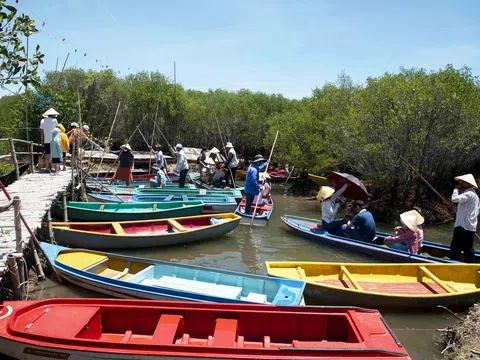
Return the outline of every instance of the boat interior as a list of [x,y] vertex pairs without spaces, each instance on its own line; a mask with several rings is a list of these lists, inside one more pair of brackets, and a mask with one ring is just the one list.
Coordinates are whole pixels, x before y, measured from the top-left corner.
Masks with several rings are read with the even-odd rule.
[[127,235],[133,236],[178,233],[202,229],[212,225],[212,219],[215,219],[213,223],[221,223],[239,218],[233,214],[217,214],[213,216],[204,216],[169,219],[150,221],[122,222],[100,223],[53,223],[52,226],[56,229],[69,229],[73,230],[104,234]]
[[168,263],[164,264],[142,263],[119,257],[109,257],[101,253],[86,251],[66,250],[60,252],[56,260],[61,263],[76,269],[112,279],[155,288],[173,290],[193,294],[258,303],[293,304],[298,302],[302,295],[302,287],[297,283],[297,287],[284,285],[273,279],[239,275],[186,266],[177,266]]
[[81,208],[85,209],[89,209],[98,211],[119,212],[132,212],[159,211],[187,206],[188,205],[199,205],[203,204],[199,201],[195,201],[187,203],[186,205],[184,201],[170,201],[166,202],[162,202],[161,204],[144,202],[140,203],[127,202],[125,203],[82,203]]
[[384,293],[402,295],[426,295],[449,294],[474,292],[480,290],[480,265],[424,264],[397,264],[393,265],[347,264],[342,265],[336,264],[296,263],[268,263],[271,270],[268,274],[282,277],[305,280],[313,283],[366,292]]
[[[251,207],[250,213],[251,212],[252,214],[255,209],[255,215],[258,216],[267,216],[268,214],[271,210],[273,206],[273,202],[271,198],[272,197],[268,198],[266,204],[257,206],[256,211],[255,208],[255,202]],[[239,205],[239,212],[243,213],[244,215],[245,211],[246,200],[244,199],[243,198]]]
[[230,204],[233,203],[237,204],[235,198],[230,196],[217,196],[195,195],[189,195],[191,196],[183,195],[184,196],[171,194],[169,195],[160,195],[136,194],[131,199],[132,201],[149,202],[164,202],[175,200],[189,201],[194,200],[199,200],[205,203],[226,203]]
[[122,304],[110,305],[100,302],[89,305],[75,305],[63,304],[38,306],[20,313],[11,327],[14,332],[23,336],[74,340],[86,340],[90,342],[102,342],[119,347],[133,345],[158,346],[195,346],[225,348],[275,349],[282,348],[314,348],[331,349],[340,347],[353,349],[365,347],[363,336],[358,329],[361,322],[368,322],[368,329],[363,328],[364,334],[382,337],[389,336],[387,330],[376,312],[365,313],[338,309],[311,312],[293,311],[283,311],[279,317],[279,312],[267,307],[262,308],[230,310],[208,306],[201,308],[174,305],[168,306],[130,305]]

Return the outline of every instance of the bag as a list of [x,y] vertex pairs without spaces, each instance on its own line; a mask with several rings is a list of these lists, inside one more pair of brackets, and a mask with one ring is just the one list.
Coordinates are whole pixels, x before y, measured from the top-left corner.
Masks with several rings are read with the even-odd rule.
[[40,155],[42,156],[39,156],[38,162],[36,167],[39,169],[43,169],[46,168],[46,162],[45,155]]

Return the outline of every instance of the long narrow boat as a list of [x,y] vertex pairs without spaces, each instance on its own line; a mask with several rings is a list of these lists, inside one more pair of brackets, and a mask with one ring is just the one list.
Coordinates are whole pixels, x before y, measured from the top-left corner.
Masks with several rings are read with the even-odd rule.
[[[257,206],[254,217],[254,219],[263,220],[269,220],[271,216],[273,209],[274,205],[272,197],[270,196],[267,201],[265,205]],[[255,203],[251,206],[250,213],[252,214],[245,214],[246,200],[244,197],[240,203],[235,211],[235,214],[239,215],[244,217],[251,218],[253,213],[255,209]]]
[[351,359],[406,360],[411,359],[378,311],[358,308],[324,307],[287,307],[256,305],[150,301],[105,299],[50,299],[38,301],[6,301],[0,308],[0,349],[4,354],[18,359],[35,360],[42,358],[78,360],[97,359],[145,360],[158,359],[171,360],[175,359],[224,360],[229,359],[290,360],[346,360]]
[[203,189],[188,189],[184,188],[182,189],[178,188],[174,189],[152,188],[138,188],[134,190],[134,195],[159,195],[163,194],[174,195],[178,194],[181,195],[200,195],[221,196],[225,196],[234,197],[239,204],[242,198],[241,192],[237,190],[233,189],[215,189],[211,190]]
[[[325,231],[316,231],[317,224],[321,221],[307,220],[290,216],[282,216],[281,219],[287,226],[302,236],[308,239],[319,243],[343,248],[390,261],[399,262],[438,263],[453,263],[449,258],[450,252],[450,248],[445,245],[428,241],[424,241],[419,255],[411,254],[407,252],[387,247],[383,243],[384,238],[391,235],[384,233],[378,232],[375,243],[369,243],[330,234]],[[480,263],[480,252],[475,252],[476,263]]]
[[[128,186],[124,185],[113,185],[109,186],[107,185],[102,187],[98,185],[89,187],[89,191],[91,192],[109,194],[124,195],[133,194],[136,189],[146,188],[150,188],[149,183],[140,185],[136,183],[132,183]],[[179,189],[177,184],[172,183],[164,185],[163,189]],[[185,184],[185,189],[197,189],[194,184]],[[157,189],[156,187],[152,189]]]
[[234,212],[237,207],[237,203],[235,198],[226,196],[191,195],[183,195],[179,194],[173,195],[164,194],[146,195],[118,195],[116,196],[112,195],[94,194],[91,193],[86,195],[94,202],[113,203],[118,203],[122,200],[126,202],[159,202],[182,201],[201,201],[205,204],[202,213],[206,214]]
[[[197,187],[196,188],[212,190],[217,189],[223,189],[221,188],[217,188],[204,182],[199,178],[201,177],[192,177],[193,184]],[[235,189],[241,192],[245,191],[244,190],[244,187],[237,184],[235,185]]]
[[[137,203],[132,202],[118,203],[80,202],[67,202],[67,214],[69,220],[92,221],[118,221],[141,220],[163,219],[171,217],[175,217],[199,215],[203,211],[204,203],[201,201],[183,201],[173,202]],[[60,203],[56,205],[54,212],[55,217],[61,217]]]
[[138,248],[176,245],[218,237],[232,231],[239,223],[241,218],[233,214],[219,214],[217,215],[203,215],[190,217],[172,218],[161,220],[133,221],[119,222],[100,222],[94,223],[56,222],[52,223],[56,242],[73,247],[82,247],[92,249],[105,249]]
[[82,249],[71,250],[57,245],[42,243],[42,247],[62,278],[79,286],[111,296],[126,298],[161,299],[242,303],[260,303],[280,305],[298,305],[302,303],[305,282],[300,280],[287,280],[224,270],[183,264],[179,262],[167,262],[120,255]]
[[300,262],[266,262],[267,272],[270,276],[307,281],[306,296],[324,304],[349,305],[384,307],[435,307],[439,305],[446,306],[470,306],[480,300],[480,264],[379,264]]
[[308,179],[320,186],[330,186],[330,185],[326,177],[324,177],[312,174],[308,174]]

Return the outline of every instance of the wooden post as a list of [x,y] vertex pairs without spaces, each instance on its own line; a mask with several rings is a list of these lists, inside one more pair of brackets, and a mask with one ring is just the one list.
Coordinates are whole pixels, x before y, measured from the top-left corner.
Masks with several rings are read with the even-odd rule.
[[12,284],[14,293],[14,299],[17,300],[21,300],[21,294],[19,286],[20,282],[19,274],[18,272],[18,268],[15,257],[13,254],[8,254],[7,257],[7,263]]
[[53,233],[52,224],[51,211],[49,208],[47,211],[47,218],[48,230],[48,234],[49,240],[53,240]]
[[30,171],[33,175],[35,169],[34,158],[34,150],[33,143],[31,140],[29,143],[30,161],[31,161],[30,166]]
[[16,239],[16,252],[18,253],[22,253],[23,251],[23,244],[21,228],[20,206],[21,204],[20,198],[18,196],[14,196],[13,198],[14,218],[14,223]]
[[62,204],[63,216],[63,220],[64,222],[68,222],[68,214],[67,201],[65,192],[62,192]]
[[74,171],[76,167],[75,166],[74,160],[75,158],[75,153],[76,149],[75,144],[72,144],[73,147],[71,161],[71,201],[75,201],[75,180]]
[[22,253],[19,253],[16,259],[18,270],[20,283],[19,284],[21,300],[26,300],[26,290],[27,288],[26,283],[28,280],[26,272],[26,265]]
[[15,167],[15,172],[17,181],[20,177],[19,168],[15,150],[14,142],[12,138],[9,138],[10,145],[11,149],[11,153],[12,161]]

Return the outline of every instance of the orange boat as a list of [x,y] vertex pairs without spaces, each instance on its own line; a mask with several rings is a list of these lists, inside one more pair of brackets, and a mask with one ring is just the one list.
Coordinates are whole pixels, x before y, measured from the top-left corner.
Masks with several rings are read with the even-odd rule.
[[19,301],[5,302],[0,307],[0,352],[17,359],[64,359],[75,360],[98,359],[151,359],[160,357],[164,359],[253,359],[277,360],[284,359],[308,360],[321,359],[340,360],[349,359],[406,360],[411,358],[392,333],[378,311],[358,308],[313,307],[283,307],[263,305],[245,305],[101,299],[50,299],[41,301]]

